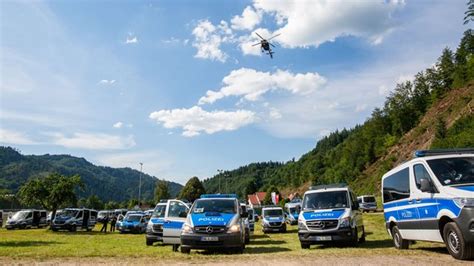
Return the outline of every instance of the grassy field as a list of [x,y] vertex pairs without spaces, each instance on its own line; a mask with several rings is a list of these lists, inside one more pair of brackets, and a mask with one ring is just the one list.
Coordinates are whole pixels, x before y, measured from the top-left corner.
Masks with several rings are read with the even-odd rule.
[[312,246],[310,250],[302,250],[298,239],[296,226],[291,226],[286,234],[263,234],[258,226],[251,242],[246,248],[243,255],[207,253],[203,252],[193,252],[189,255],[173,252],[170,246],[163,246],[156,244],[148,248],[145,244],[145,236],[137,234],[100,233],[98,228],[91,232],[78,232],[74,233],[64,232],[52,232],[45,229],[15,230],[9,231],[0,228],[0,258],[42,260],[81,257],[97,257],[132,258],[143,257],[168,259],[181,261],[210,260],[214,261],[237,256],[250,259],[256,256],[264,258],[276,255],[280,257],[309,256],[319,255],[324,256],[357,256],[380,255],[420,255],[427,256],[446,255],[445,245],[421,242],[411,246],[409,250],[401,251],[394,249],[391,240],[385,230],[382,214],[364,214],[364,220],[367,234],[367,241],[356,248],[344,247]]

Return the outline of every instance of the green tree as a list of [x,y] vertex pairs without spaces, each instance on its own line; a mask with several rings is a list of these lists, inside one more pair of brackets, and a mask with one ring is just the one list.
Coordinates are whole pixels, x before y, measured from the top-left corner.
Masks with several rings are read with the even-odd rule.
[[474,21],[474,0],[469,0],[467,3],[467,9],[464,14],[465,14],[464,20],[464,24],[468,24],[470,21]]
[[156,182],[155,195],[155,201],[158,202],[163,199],[168,199],[171,197],[169,191],[168,182],[167,182],[163,180],[159,180]]
[[52,217],[55,217],[56,212],[61,206],[74,205],[77,203],[77,199],[75,189],[79,187],[84,188],[80,176],[76,175],[68,177],[54,173],[42,178],[35,178],[30,180],[19,189],[18,195],[22,204],[26,206],[40,206],[48,210],[52,211]]
[[118,209],[120,208],[120,204],[114,201],[110,201],[106,203],[105,202],[104,209],[109,210]]
[[93,209],[100,210],[104,209],[104,204],[97,195],[92,195],[88,197],[86,201],[86,207],[89,208]]
[[201,182],[198,178],[199,177],[192,177],[186,184],[179,194],[179,198],[189,200],[187,201],[193,202],[194,200],[199,198],[201,194],[205,194],[206,193],[204,188]]

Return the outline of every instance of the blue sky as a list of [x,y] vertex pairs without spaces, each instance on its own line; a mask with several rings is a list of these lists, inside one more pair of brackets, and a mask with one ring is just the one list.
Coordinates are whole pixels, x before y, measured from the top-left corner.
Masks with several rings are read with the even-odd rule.
[[[382,105],[385,98],[397,82],[409,79],[417,72],[431,66],[446,46],[455,49],[466,27],[461,24],[466,1],[403,1],[399,0],[371,1],[213,1],[1,1],[0,46],[0,143],[18,148],[25,154],[69,154],[85,158],[99,165],[139,168],[139,161],[144,163],[144,171],[158,177],[182,183],[192,176],[204,178],[214,175],[218,169],[232,169],[256,161],[286,161],[300,156],[314,147],[317,140],[332,131],[362,123],[375,107]],[[277,45],[273,59],[261,54],[258,47],[250,46],[257,41],[255,31],[266,37],[280,33],[274,40]]]

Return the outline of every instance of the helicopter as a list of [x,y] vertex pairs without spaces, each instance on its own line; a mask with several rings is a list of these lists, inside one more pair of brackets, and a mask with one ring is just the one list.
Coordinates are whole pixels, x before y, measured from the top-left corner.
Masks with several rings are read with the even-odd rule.
[[276,46],[270,42],[269,41],[274,38],[280,35],[281,34],[277,34],[268,39],[263,38],[263,37],[256,32],[255,33],[261,40],[260,42],[252,45],[253,46],[260,45],[261,51],[262,53],[266,51],[267,51],[267,53],[272,59],[273,57],[273,53],[274,53],[271,48]]

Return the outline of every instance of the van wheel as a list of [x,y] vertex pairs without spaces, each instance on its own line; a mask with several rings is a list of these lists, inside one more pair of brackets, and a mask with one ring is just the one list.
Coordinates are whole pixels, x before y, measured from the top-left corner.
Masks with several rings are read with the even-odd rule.
[[70,232],[76,232],[77,229],[75,225],[72,225],[70,228]]
[[190,254],[191,249],[190,248],[181,246],[180,251],[182,252],[180,253],[186,254]]
[[409,247],[409,241],[403,239],[397,226],[394,226],[392,229],[392,235],[395,248],[400,249],[408,249]]
[[51,229],[53,232],[57,232],[59,230],[57,228],[53,228]]
[[357,227],[355,227],[353,231],[353,237],[351,242],[351,246],[356,247],[357,247],[359,243],[358,232]]
[[445,225],[443,232],[444,240],[447,248],[449,252],[453,257],[457,259],[462,260],[472,259],[474,256],[474,246],[470,245],[467,245],[461,231],[455,222],[450,222]]
[[366,240],[365,227],[362,227],[362,235],[360,239],[359,238],[359,243],[365,243]]
[[148,246],[152,246],[154,242],[152,240],[146,239],[146,245]]
[[310,244],[305,243],[301,243],[301,248],[304,249],[309,249],[310,248]]

